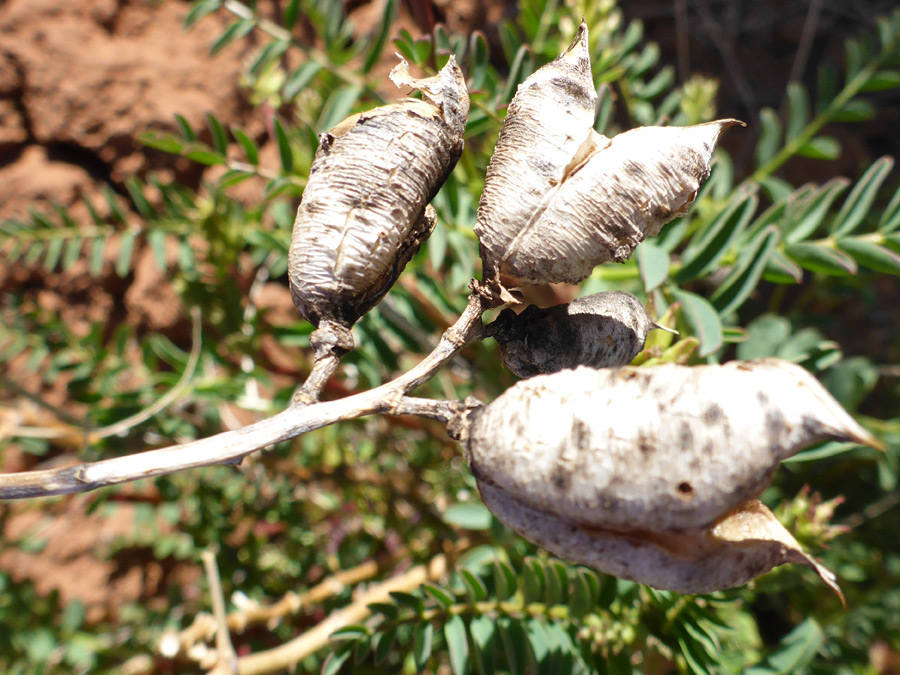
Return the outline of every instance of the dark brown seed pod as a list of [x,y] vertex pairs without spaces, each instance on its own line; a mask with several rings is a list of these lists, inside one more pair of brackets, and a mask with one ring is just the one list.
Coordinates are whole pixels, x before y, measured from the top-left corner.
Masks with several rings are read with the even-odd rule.
[[602,572],[662,589],[685,593],[707,593],[740,585],[785,563],[795,563],[813,568],[824,582],[843,600],[843,596],[833,573],[805,552],[796,540],[764,505],[754,499],[741,505],[707,528],[690,531],[663,534],[638,530],[620,532],[578,525],[564,518],[516,501],[504,491],[481,480],[478,484],[484,502],[499,520],[522,536],[551,552],[573,562],[589,566]]
[[465,454],[475,477],[502,490],[519,503],[584,526],[616,531],[640,530],[666,532],[706,528],[739,505],[758,496],[765,489],[780,462],[810,444],[829,438],[878,445],[876,440],[853,420],[811,374],[800,367],[774,358],[744,363],[690,367],[669,364],[651,367],[596,370],[582,367],[520,381],[490,404],[471,413]]
[[289,253],[288,269],[293,302],[302,316],[318,327],[322,321],[347,329],[382,298],[434,226],[434,214],[425,209],[455,165],[461,153],[469,102],[463,74],[452,57],[437,76],[420,80],[410,77],[405,60],[392,71],[391,78],[398,86],[408,86],[422,92],[425,100],[407,99],[350,117],[322,136],[296,218]]
[[591,135],[597,98],[591,73],[587,25],[582,23],[574,40],[566,52],[528,77],[519,87],[509,106],[493,155],[488,166],[475,229],[480,241],[482,258],[485,263],[485,278],[491,276],[491,264],[502,259],[521,226],[543,205],[549,188],[560,184],[579,152]]
[[517,315],[510,309],[504,310],[496,320],[498,325],[494,336],[500,346],[501,357],[509,369],[518,376],[525,378],[583,365],[596,368],[626,365],[642,350],[648,333],[656,326],[648,312],[635,296],[621,291],[610,291],[582,297],[570,303],[542,309],[532,305]]

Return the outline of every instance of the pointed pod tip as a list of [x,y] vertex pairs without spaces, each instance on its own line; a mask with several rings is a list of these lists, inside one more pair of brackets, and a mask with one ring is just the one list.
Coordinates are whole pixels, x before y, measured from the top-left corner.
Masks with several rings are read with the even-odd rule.
[[586,64],[588,69],[590,68],[590,59],[588,39],[589,34],[588,27],[583,17],[582,21],[572,42],[563,54],[557,59],[578,64]]

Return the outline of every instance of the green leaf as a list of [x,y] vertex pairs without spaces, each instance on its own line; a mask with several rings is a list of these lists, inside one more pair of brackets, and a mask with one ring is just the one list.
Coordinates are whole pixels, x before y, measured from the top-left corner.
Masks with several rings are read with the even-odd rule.
[[495,594],[498,600],[506,600],[515,594],[517,587],[515,572],[509,564],[499,559],[495,559],[492,566],[495,589]]
[[290,0],[284,8],[282,25],[289,31],[291,31],[295,25],[300,15],[301,9],[300,4],[302,0]]
[[842,149],[840,143],[832,137],[828,136],[818,136],[811,139],[799,147],[797,151],[798,155],[808,158],[833,161],[840,157]]
[[254,166],[258,166],[259,162],[259,150],[257,145],[245,132],[238,128],[232,127],[231,132],[243,148],[246,158],[248,163]]
[[44,254],[44,268],[48,271],[53,271],[57,266],[62,253],[63,247],[65,240],[61,238],[53,238],[48,241]]
[[808,618],[783,639],[777,649],[772,653],[760,664],[745,670],[745,675],[789,675],[800,672],[802,668],[810,664],[826,640],[822,630],[814,619]]
[[648,293],[661,285],[668,278],[669,264],[669,256],[665,250],[648,241],[644,241],[637,248],[635,256],[645,291]]
[[260,50],[248,69],[251,74],[258,78],[267,66],[285,53],[290,46],[290,41],[277,39],[268,43]]
[[125,183],[126,188],[136,209],[141,216],[146,219],[150,219],[154,217],[155,213],[149,202],[144,194],[139,182],[133,177],[129,177]]
[[743,196],[733,203],[699,231],[692,242],[685,251],[683,257],[683,266],[675,275],[675,279],[681,282],[703,277],[713,271],[719,261],[749,224],[758,204],[758,199],[754,192]]
[[674,299],[682,303],[682,316],[689,327],[692,334],[700,340],[698,355],[702,357],[708,356],[716,352],[723,345],[723,328],[718,314],[713,306],[705,299],[691,292],[680,289],[673,289]]
[[417,624],[413,631],[413,651],[416,668],[418,673],[424,671],[432,654],[434,629],[431,622]]
[[383,615],[386,618],[390,620],[396,619],[399,614],[399,609],[396,604],[385,602],[371,602],[367,606],[371,612]]
[[879,371],[869,358],[858,356],[853,356],[842,360],[833,366],[824,374],[823,382],[831,394],[849,411],[856,411],[864,400],[877,384],[879,380]]
[[306,61],[294,70],[288,78],[283,88],[282,93],[283,97],[288,101],[292,101],[298,93],[305,89],[317,74],[321,71],[322,67],[318,62],[312,61]]
[[216,117],[207,111],[206,116],[207,121],[213,140],[213,146],[218,153],[223,156],[227,155],[228,141],[228,137],[222,125]]
[[255,173],[236,169],[225,171],[218,180],[218,185],[222,188],[230,187],[238,184],[256,175]]
[[236,41],[247,35],[255,26],[257,22],[253,19],[241,19],[231,24],[217,40],[213,44],[210,48],[210,55],[214,55]]
[[103,237],[98,237],[92,241],[89,257],[89,273],[93,276],[99,276],[103,269],[107,239]]
[[850,256],[827,245],[818,243],[798,243],[787,246],[783,252],[791,259],[806,269],[824,274],[840,276],[848,274],[855,274],[857,270],[857,264]]
[[152,132],[147,132],[142,134],[138,138],[140,143],[148,147],[172,154],[180,155],[184,148],[184,144],[182,140],[168,134],[164,135],[158,135]]
[[465,625],[463,619],[458,615],[454,615],[448,619],[443,628],[444,635],[447,643],[451,668],[453,675],[465,675],[468,671],[468,661],[469,649]]
[[158,229],[153,229],[147,235],[147,242],[153,253],[155,262],[157,267],[160,271],[164,271],[167,267],[167,259],[165,246],[166,238],[166,232]]
[[471,603],[481,602],[487,598],[487,590],[482,580],[466,568],[460,568],[458,572],[467,590],[467,594]]
[[742,250],[734,267],[731,272],[713,294],[710,299],[713,304],[721,315],[727,315],[739,308],[755,289],[764,270],[770,255],[777,245],[780,239],[780,235],[775,225],[770,225],[758,235]]
[[850,255],[860,264],[870,269],[880,272],[896,275],[900,275],[900,254],[873,242],[862,238],[845,238],[836,241],[837,247]]
[[443,520],[449,524],[462,528],[472,530],[486,530],[490,528],[492,516],[489,510],[481,502],[470,502],[452,505],[443,513]]
[[877,228],[879,232],[886,233],[892,232],[900,228],[900,188],[895,193],[890,202],[883,212],[879,220]]
[[892,70],[881,70],[873,74],[860,89],[861,92],[881,91],[900,87],[900,71]]
[[542,601],[544,594],[544,590],[546,586],[546,575],[543,566],[539,560],[530,556],[524,559],[522,582],[522,588],[524,596],[526,602]]
[[484,85],[490,66],[490,49],[485,36],[481,31],[474,31],[469,38],[468,59],[468,66],[469,80],[468,85],[470,90],[480,90]]
[[471,637],[472,656],[478,671],[482,675],[494,675],[496,668],[494,654],[494,642],[497,629],[495,621],[491,618],[483,615],[473,617],[469,623],[469,630]]
[[497,619],[497,626],[510,675],[524,675],[528,672],[529,652],[527,637],[520,621],[506,616],[502,616]]
[[193,4],[191,9],[183,21],[183,29],[189,29],[203,18],[215,11],[221,6],[221,0],[202,0]]
[[793,141],[803,130],[807,125],[809,121],[809,104],[805,88],[799,84],[793,82],[788,84],[786,94],[788,102],[788,112],[785,133],[785,142]]
[[214,151],[203,143],[195,142],[186,146],[184,150],[184,156],[191,160],[201,164],[210,166],[226,164],[226,158],[222,155]]
[[274,131],[279,150],[280,159],[284,173],[288,174],[292,173],[294,166],[294,161],[293,152],[287,134],[279,120],[276,118],[273,122]]
[[378,62],[384,49],[390,29],[396,17],[396,0],[387,0],[384,5],[380,22],[377,28],[374,41],[368,50],[364,61],[363,68],[363,73],[369,73]]
[[832,116],[832,121],[839,122],[861,122],[870,120],[875,116],[876,112],[872,104],[867,101],[860,99],[852,99],[846,103],[843,107]]
[[390,591],[389,594],[394,601],[399,605],[402,605],[411,609],[417,613],[423,612],[425,608],[424,600],[420,597],[411,593],[400,591]]
[[340,652],[333,652],[328,655],[322,667],[321,675],[336,675],[352,653],[350,649],[345,649]]
[[771,252],[766,262],[766,266],[763,274],[763,278],[770,282],[781,284],[798,284],[802,282],[803,274],[803,269],[791,261],[780,251],[777,249]]
[[431,583],[424,583],[421,588],[424,592],[431,597],[441,606],[446,609],[452,606],[455,602],[455,598],[443,588]]
[[770,108],[763,108],[760,112],[760,127],[761,125],[760,137],[756,149],[756,160],[757,166],[763,166],[773,159],[781,147],[781,126],[776,111]]
[[73,237],[66,242],[66,246],[62,256],[62,269],[66,270],[72,267],[80,258],[83,244],[83,239],[80,237]]
[[846,188],[850,184],[846,178],[837,177],[830,180],[820,187],[811,192],[801,188],[792,194],[789,200],[788,216],[783,220],[780,228],[785,241],[790,244],[800,242],[807,238],[818,229],[828,212],[833,202]]
[[395,627],[373,637],[374,649],[374,658],[376,666],[384,663],[393,647],[397,637],[397,628]]
[[118,276],[124,278],[130,271],[132,258],[137,234],[133,231],[128,231],[122,234],[119,252],[115,266],[115,270]]
[[319,119],[315,126],[319,133],[328,131],[346,118],[350,113],[362,93],[362,89],[354,85],[340,88],[331,94],[323,106]]
[[835,237],[842,237],[853,231],[862,221],[870,209],[881,185],[893,167],[894,162],[892,158],[885,156],[875,161],[856,184],[848,196],[834,221],[831,230]]

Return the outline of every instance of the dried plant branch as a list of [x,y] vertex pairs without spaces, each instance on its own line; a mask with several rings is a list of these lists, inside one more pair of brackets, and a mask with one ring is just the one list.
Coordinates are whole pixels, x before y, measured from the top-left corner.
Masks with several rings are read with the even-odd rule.
[[206,549],[201,555],[208,579],[211,599],[216,625],[216,639],[217,659],[215,667],[209,672],[216,675],[232,674],[237,673],[237,657],[231,642],[225,610],[224,596],[214,554]]
[[426,565],[419,565],[398,576],[373,586],[359,596],[349,606],[333,613],[321,623],[298,637],[276,648],[239,658],[237,672],[241,675],[259,675],[281,671],[289,668],[304,658],[316,652],[328,644],[330,635],[335,631],[348,625],[361,622],[372,613],[368,606],[373,603],[390,601],[390,592],[399,591],[410,591],[418,587],[424,582],[440,578],[447,572],[449,565],[447,555],[439,554]]
[[[188,469],[225,463],[239,463],[245,455],[268,446],[294,438],[309,431],[339,422],[377,413],[404,414],[404,395],[432,377],[436,371],[465,346],[484,337],[484,328],[480,318],[486,310],[496,306],[496,301],[473,280],[468,305],[456,323],[445,331],[435,349],[414,368],[392,381],[371,390],[342,399],[305,406],[293,405],[283,412],[237,430],[225,432],[203,439],[122,457],[55,469],[0,475],[0,499],[6,500],[82,492],[113,485],[172,473]],[[414,403],[409,409],[412,413],[421,407]]]

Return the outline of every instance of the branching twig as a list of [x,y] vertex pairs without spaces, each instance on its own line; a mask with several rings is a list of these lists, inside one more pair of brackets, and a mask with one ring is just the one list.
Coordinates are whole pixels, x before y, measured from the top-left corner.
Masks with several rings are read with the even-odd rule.
[[[436,371],[466,345],[484,337],[481,315],[497,303],[482,293],[474,283],[467,307],[456,323],[444,332],[438,345],[421,363],[394,380],[371,390],[342,399],[305,406],[293,406],[278,414],[240,429],[221,433],[211,437],[169,447],[101,461],[56,469],[0,475],[0,499],[13,499],[81,492],[126,482],[168,474],[187,469],[223,463],[237,463],[247,454],[324,426],[377,413],[400,414],[404,412],[404,396],[432,377]],[[414,404],[409,411],[420,411],[420,404]]]
[[217,658],[216,665],[210,673],[217,675],[233,674],[237,672],[237,657],[230,639],[225,611],[224,598],[215,558],[212,552],[206,550],[201,555],[208,579],[212,606],[216,623],[216,638]]
[[281,671],[288,668],[327,645],[331,634],[335,631],[348,625],[361,622],[372,613],[368,606],[373,603],[390,601],[390,591],[411,591],[427,581],[437,579],[444,575],[448,568],[447,558],[443,553],[434,558],[426,565],[419,565],[398,576],[371,587],[346,607],[333,613],[325,620],[300,636],[276,648],[238,658],[238,674],[243,675],[259,675]]

